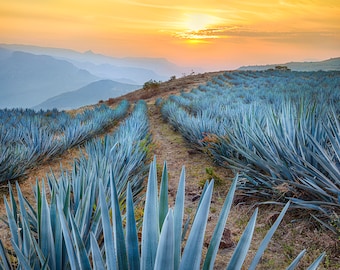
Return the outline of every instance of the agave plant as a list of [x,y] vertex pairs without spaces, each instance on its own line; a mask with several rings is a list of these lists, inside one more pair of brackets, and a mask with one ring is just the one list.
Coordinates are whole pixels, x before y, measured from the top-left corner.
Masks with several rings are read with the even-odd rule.
[[[213,180],[205,185],[188,238],[183,244],[183,236],[186,230],[183,222],[185,187],[185,170],[183,166],[178,187],[174,209],[168,207],[167,186],[167,169],[164,165],[159,196],[158,191],[156,167],[156,158],[150,166],[143,218],[141,243],[138,237],[131,187],[128,183],[126,198],[126,208],[124,216],[120,208],[117,190],[113,177],[110,178],[110,186],[108,191],[101,181],[94,181],[84,194],[83,203],[87,205],[86,210],[95,208],[90,218],[90,231],[86,234],[81,233],[86,222],[81,222],[84,211],[74,213],[70,207],[70,187],[59,182],[59,192],[53,192],[51,205],[48,204],[43,191],[40,195],[38,184],[36,190],[38,203],[36,211],[31,207],[26,211],[24,199],[18,185],[19,210],[10,189],[10,196],[11,206],[5,201],[9,224],[12,236],[12,246],[17,257],[19,269],[164,269],[198,269],[213,269],[214,263],[223,231],[232,203],[238,177],[236,175],[223,206],[205,257],[201,258],[204,237],[213,189]],[[256,222],[257,210],[255,211],[238,243],[226,269],[241,269],[249,248]],[[263,240],[249,268],[255,269],[268,243],[289,207],[288,202]],[[3,269],[14,269],[0,241],[0,264]],[[287,269],[294,269],[306,251],[302,251]],[[322,253],[308,269],[315,269],[324,257]],[[37,229],[32,230],[34,223]],[[181,248],[184,244],[183,253]]]
[[26,170],[55,155],[60,154],[70,148],[86,141],[91,138],[116,121],[120,119],[126,114],[129,107],[129,102],[124,100],[114,109],[102,105],[85,111],[72,117],[64,112],[58,112],[57,110],[36,112],[32,110],[20,110],[16,109],[10,110],[0,110],[0,182],[2,182],[14,179],[24,174]]
[[[329,225],[332,218],[340,210],[339,153],[340,149],[339,134],[340,130],[338,93],[340,79],[339,72],[313,72],[304,73],[294,72],[288,73],[268,71],[264,72],[229,72],[219,76],[206,84],[192,90],[193,94],[183,94],[179,97],[172,97],[161,106],[162,116],[181,133],[184,138],[197,148],[209,153],[220,165],[229,167],[242,174],[245,180],[239,187],[248,196],[252,196],[265,200],[285,202],[292,200],[298,207],[314,210],[314,217],[324,225],[337,233],[337,229]],[[318,89],[322,85],[322,90]]]

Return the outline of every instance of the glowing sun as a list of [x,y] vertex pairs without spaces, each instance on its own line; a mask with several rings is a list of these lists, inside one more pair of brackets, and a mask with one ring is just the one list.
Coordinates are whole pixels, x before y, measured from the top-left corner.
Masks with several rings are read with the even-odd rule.
[[210,15],[198,13],[194,13],[196,14],[188,14],[186,15],[185,26],[186,30],[192,32],[197,32],[201,30],[204,30],[219,22],[219,18]]

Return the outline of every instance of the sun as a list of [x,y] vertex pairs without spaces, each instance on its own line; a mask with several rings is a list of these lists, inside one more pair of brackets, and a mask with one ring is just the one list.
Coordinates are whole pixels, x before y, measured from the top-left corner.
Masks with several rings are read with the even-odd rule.
[[218,34],[217,34],[224,22],[224,20],[218,17],[209,14],[201,13],[188,13],[190,14],[185,14],[182,20],[179,24],[178,30],[175,35],[178,38],[185,40],[189,44],[195,45],[196,44],[204,44],[211,43],[213,39],[219,38]]
[[197,32],[203,30],[205,30],[213,25],[218,23],[218,18],[214,16],[206,14],[198,13],[195,13],[191,14],[186,14],[185,25],[186,31],[193,32]]

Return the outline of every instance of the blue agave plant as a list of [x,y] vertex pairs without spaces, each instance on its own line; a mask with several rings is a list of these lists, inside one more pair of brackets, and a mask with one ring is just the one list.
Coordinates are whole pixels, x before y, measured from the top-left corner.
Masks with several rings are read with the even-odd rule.
[[[37,210],[30,207],[28,211],[24,210],[27,205],[17,185],[20,210],[15,203],[13,195],[10,189],[12,207],[6,202],[8,221],[12,235],[12,245],[18,261],[18,269],[189,269],[213,269],[214,263],[223,231],[232,203],[238,177],[236,176],[231,186],[223,206],[205,257],[202,259],[202,251],[204,234],[207,223],[214,182],[213,180],[205,185],[188,238],[181,252],[182,243],[185,187],[185,169],[183,168],[180,178],[174,209],[168,207],[167,188],[167,172],[166,163],[163,170],[160,192],[158,196],[158,188],[155,158],[150,167],[143,218],[141,243],[138,238],[131,187],[128,183],[126,195],[126,209],[123,215],[120,209],[119,199],[114,178],[110,177],[110,186],[108,190],[104,186],[101,180],[88,187],[83,203],[93,201],[92,207],[87,207],[77,214],[72,212],[69,206],[70,198],[69,187],[64,188],[60,182],[59,192],[54,192],[51,203],[47,202],[43,184],[41,191],[37,183],[36,189],[37,198]],[[256,209],[248,224],[235,249],[226,269],[241,269],[249,248],[256,222],[257,211]],[[255,269],[266,247],[288,208],[288,202],[263,240],[249,268]],[[1,268],[6,269],[14,269],[9,260],[1,242],[0,247]],[[82,234],[84,222],[78,222],[91,211],[91,231],[86,235]],[[287,269],[294,269],[305,252],[303,250]],[[316,269],[325,254],[321,254],[308,269]],[[32,224],[38,224],[38,231],[32,230]],[[32,214],[36,212],[36,220]]]

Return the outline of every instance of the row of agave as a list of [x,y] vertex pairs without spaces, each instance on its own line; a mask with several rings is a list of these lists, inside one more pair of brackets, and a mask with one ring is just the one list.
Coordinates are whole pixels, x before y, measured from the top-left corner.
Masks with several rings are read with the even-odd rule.
[[129,102],[125,100],[120,103],[115,109],[102,105],[92,109],[88,109],[72,117],[68,113],[55,110],[43,112],[43,111],[36,112],[32,110],[13,109],[9,110],[0,110],[0,182],[11,180],[23,175],[27,169],[36,165],[41,161],[62,153],[66,150],[87,140],[115,121],[121,118],[127,113],[129,106]]
[[[313,216],[325,226],[336,233],[340,234],[340,221],[338,217],[340,210],[340,105],[338,101],[340,90],[340,72],[278,72],[268,71],[266,72],[236,72],[226,73],[206,85],[193,90],[189,93],[183,93],[177,97],[172,97],[162,104],[162,113],[169,123],[182,133],[185,138],[201,149],[207,150],[221,165],[230,167],[241,173],[243,180],[239,187],[249,196],[254,196],[263,200],[286,202],[291,199],[299,207],[314,210]],[[277,93],[276,102],[270,102],[263,89],[272,93]],[[244,94],[246,90],[254,102],[244,102]],[[240,94],[240,88],[242,94],[239,100],[232,100]]]
[[[36,208],[26,202],[17,184],[19,206],[15,201],[11,188],[10,191],[10,207],[6,200],[7,216],[12,235],[11,243],[18,260],[17,269],[167,269],[213,269],[221,238],[231,207],[238,178],[236,176],[227,195],[208,248],[206,255],[202,259],[202,251],[205,233],[213,190],[214,181],[206,182],[194,218],[188,237],[186,237],[187,228],[184,224],[185,179],[184,167],[180,177],[174,209],[168,207],[168,174],[165,162],[164,164],[159,194],[157,177],[156,158],[150,166],[141,232],[141,239],[138,235],[138,224],[135,219],[134,205],[130,181],[128,184],[125,197],[126,207],[122,212],[120,205],[116,182],[111,173],[108,187],[102,179],[92,179],[84,192],[79,204],[78,211],[74,212],[73,186],[79,185],[77,178],[70,182],[58,181],[50,181],[50,198],[48,199],[43,181],[41,187],[37,184],[35,188]],[[225,269],[241,269],[248,252],[255,226],[258,210],[256,209],[242,235]],[[255,269],[271,238],[289,207],[290,203],[288,202],[262,241],[248,269]],[[0,261],[2,269],[11,269],[15,268],[11,263],[2,243],[0,241]],[[286,269],[295,269],[305,253],[304,249],[292,262]],[[324,257],[324,252],[312,263],[308,269],[316,269]]]
[[[108,135],[103,139],[94,139],[85,145],[86,154],[74,162],[74,166],[71,172],[63,171],[58,180],[53,174],[47,175],[47,188],[43,179],[41,186],[37,183],[34,190],[35,200],[35,205],[25,200],[17,183],[18,201],[19,205],[17,205],[11,186],[9,186],[10,202],[5,201],[7,220],[12,236],[11,243],[16,256],[17,266],[11,260],[1,243],[0,269],[62,269],[80,269],[74,264],[74,260],[83,260],[80,255],[84,254],[83,248],[90,249],[92,233],[99,242],[103,232],[103,225],[101,221],[101,211],[99,200],[106,197],[101,193],[110,193],[112,181],[120,197],[125,200],[126,188],[129,180],[131,196],[139,194],[141,182],[144,178],[146,166],[143,164],[147,154],[146,150],[149,143],[148,128],[148,122],[145,102],[139,101],[130,116],[121,123],[115,133]],[[86,264],[80,262],[81,268],[89,269]],[[130,152],[129,148],[134,148]],[[70,235],[65,234],[70,231]]]

